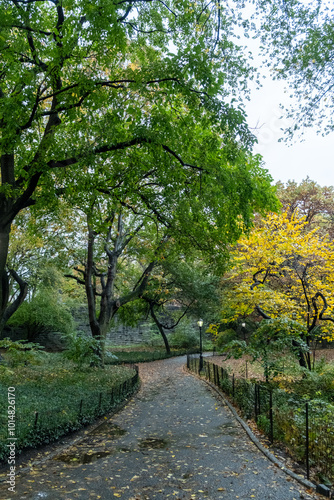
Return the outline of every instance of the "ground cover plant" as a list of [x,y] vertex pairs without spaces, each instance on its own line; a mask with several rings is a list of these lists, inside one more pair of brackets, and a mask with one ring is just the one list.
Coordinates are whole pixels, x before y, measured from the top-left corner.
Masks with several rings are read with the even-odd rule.
[[[311,372],[298,366],[293,356],[287,354],[280,357],[280,371],[270,380],[271,384],[289,393],[294,393],[301,397],[321,399],[330,403],[334,403],[334,349],[317,349],[314,354],[314,370]],[[251,362],[250,357],[246,355],[236,359],[224,356],[213,357],[214,362],[219,364],[231,374],[235,374],[237,378],[245,378],[247,372],[247,378],[259,381],[264,381],[264,371],[263,367],[259,361]]]
[[0,460],[4,460],[9,449],[3,444],[7,442],[8,407],[8,387],[15,388],[15,429],[17,439],[16,448],[18,453],[24,448],[50,442],[71,431],[78,429],[84,424],[91,422],[97,417],[107,412],[118,402],[134,389],[136,381],[131,379],[137,374],[133,368],[125,367],[108,366],[103,369],[87,365],[79,369],[78,364],[65,358],[62,354],[39,352],[35,349],[26,352],[26,360],[21,356],[20,360],[12,364],[10,352],[2,351],[3,361],[0,366],[0,443]]

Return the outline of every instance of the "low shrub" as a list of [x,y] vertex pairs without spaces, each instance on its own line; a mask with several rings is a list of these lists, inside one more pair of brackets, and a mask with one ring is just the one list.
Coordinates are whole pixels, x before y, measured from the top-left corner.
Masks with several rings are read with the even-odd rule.
[[104,369],[94,368],[79,371],[76,364],[67,360],[60,354],[45,353],[43,361],[40,365],[21,365],[13,369],[3,366],[0,372],[0,460],[5,460],[8,452],[7,442],[8,412],[8,387],[14,387],[16,408],[15,417],[16,452],[20,453],[24,448],[35,446],[53,441],[63,435],[77,429],[109,411],[121,400],[134,389],[137,382],[135,371],[131,368],[109,366]]
[[55,332],[68,333],[72,331],[74,327],[73,318],[67,306],[61,300],[61,296],[53,289],[49,287],[43,287],[31,301],[27,301],[22,304],[9,321],[8,324],[13,327],[24,326],[27,332],[27,340],[32,341],[36,339],[37,335],[43,332]]
[[219,332],[215,338],[215,345],[217,350],[220,351],[224,350],[225,347],[231,342],[237,338],[237,334],[236,334],[235,330],[234,330],[230,328]]
[[100,361],[100,356],[99,358],[98,352],[100,348],[100,342],[92,337],[87,335],[82,334],[75,332],[77,333],[71,333],[63,336],[66,341],[67,347],[63,352],[63,356],[67,359],[77,364],[78,368],[81,368],[86,365],[98,365]]
[[299,368],[298,376],[277,376],[274,380],[278,386],[288,392],[292,392],[301,397],[306,397],[312,399],[316,399],[320,398],[327,402],[334,403],[334,365],[326,364],[325,360],[317,365],[316,366],[316,370],[312,371]]
[[8,338],[6,338],[0,341],[0,348],[6,349],[5,360],[5,364],[13,368],[22,365],[34,364],[38,364],[42,362],[40,355],[41,350],[45,348],[44,347],[36,343],[29,342],[24,340],[13,341]]

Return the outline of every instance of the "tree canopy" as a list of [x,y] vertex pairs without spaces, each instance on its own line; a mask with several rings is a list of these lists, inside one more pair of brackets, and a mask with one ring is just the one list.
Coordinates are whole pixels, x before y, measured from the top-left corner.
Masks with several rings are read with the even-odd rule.
[[[250,225],[254,211],[274,207],[275,200],[268,173],[261,168],[260,159],[250,154],[254,138],[247,128],[245,116],[239,101],[251,72],[239,48],[233,42],[232,34],[236,20],[228,7],[215,2],[136,0],[90,2],[86,0],[42,1],[2,0],[2,16],[0,22],[0,146],[1,168],[0,209],[0,289],[1,329],[26,295],[26,285],[14,271],[6,268],[11,225],[20,211],[32,206],[53,208],[59,198],[77,199],[88,208],[94,196],[112,196],[135,213],[144,205],[187,246],[201,241],[204,250],[213,249],[215,241],[221,241],[221,253],[226,256],[228,243],[236,240],[242,230]],[[20,284],[20,292],[11,307],[7,307],[9,291],[8,281],[9,273]]]
[[[304,343],[316,338],[334,340],[334,314],[333,291],[334,251],[333,242],[317,229],[309,230],[305,218],[294,216],[288,218],[286,213],[269,215],[248,237],[241,238],[234,254],[235,264],[231,277],[234,287],[227,293],[226,302],[229,309],[228,317],[241,315],[245,317],[255,311],[263,319],[287,318],[299,323],[305,331]],[[303,353],[301,353],[300,362],[306,366]],[[310,362],[308,358],[306,363],[310,368]]]
[[308,177],[299,183],[290,180],[286,183],[276,182],[277,194],[282,205],[282,210],[287,213],[289,218],[293,215],[305,217],[305,221],[309,229],[316,227],[324,233],[333,238],[334,232],[334,188],[331,186],[321,186]]
[[296,133],[302,132],[303,128],[314,127],[324,135],[334,130],[333,111],[334,100],[333,85],[333,63],[334,42],[333,7],[332,2],[325,0],[320,0],[315,2],[299,0],[286,0],[279,2],[272,0],[261,0],[256,2],[261,21],[258,33],[267,56],[267,65],[271,68],[274,78],[282,80],[288,83],[292,95],[297,101],[287,112],[287,116],[293,120],[287,131],[290,137]]

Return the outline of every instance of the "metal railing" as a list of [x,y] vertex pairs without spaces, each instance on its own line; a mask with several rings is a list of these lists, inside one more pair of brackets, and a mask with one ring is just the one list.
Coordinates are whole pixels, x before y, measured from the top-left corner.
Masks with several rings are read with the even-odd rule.
[[[35,411],[30,413],[22,413],[18,412],[15,416],[15,444],[16,452],[20,453],[24,448],[37,446],[42,444],[54,442],[59,438],[88,424],[93,422],[98,418],[112,411],[117,409],[127,396],[131,395],[136,390],[139,381],[138,366],[134,365],[126,365],[135,370],[135,374],[131,377],[118,385],[107,391],[99,391],[92,393],[87,397],[77,398],[68,405],[63,407],[51,408],[48,410]],[[9,439],[8,418],[6,415],[0,415],[0,461],[6,462],[8,453],[8,448],[7,444]]]
[[199,356],[187,355],[187,366],[189,370],[204,377],[219,388],[232,399],[233,403],[240,409],[245,419],[253,419],[261,430],[268,436],[271,442],[281,442],[295,460],[305,465],[308,480],[312,469],[323,482],[327,480],[330,482],[334,481],[334,406],[321,400],[307,400],[282,390],[270,387],[264,383],[256,383],[244,378],[238,378],[233,374],[228,373],[226,369],[204,359],[203,370],[199,374]]

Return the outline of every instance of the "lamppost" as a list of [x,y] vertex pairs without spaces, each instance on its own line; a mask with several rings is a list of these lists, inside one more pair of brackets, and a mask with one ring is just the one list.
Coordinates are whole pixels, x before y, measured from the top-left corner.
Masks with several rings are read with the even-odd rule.
[[244,340],[246,341],[246,324],[244,321],[241,325],[243,329]]
[[[244,340],[246,343],[246,324],[244,321],[241,325],[243,329]],[[246,379],[248,379],[248,362],[246,358]]]
[[200,335],[200,356],[199,371],[202,371],[203,367],[203,360],[202,338],[202,331],[203,321],[204,320],[200,319],[197,321],[198,327],[199,325]]

